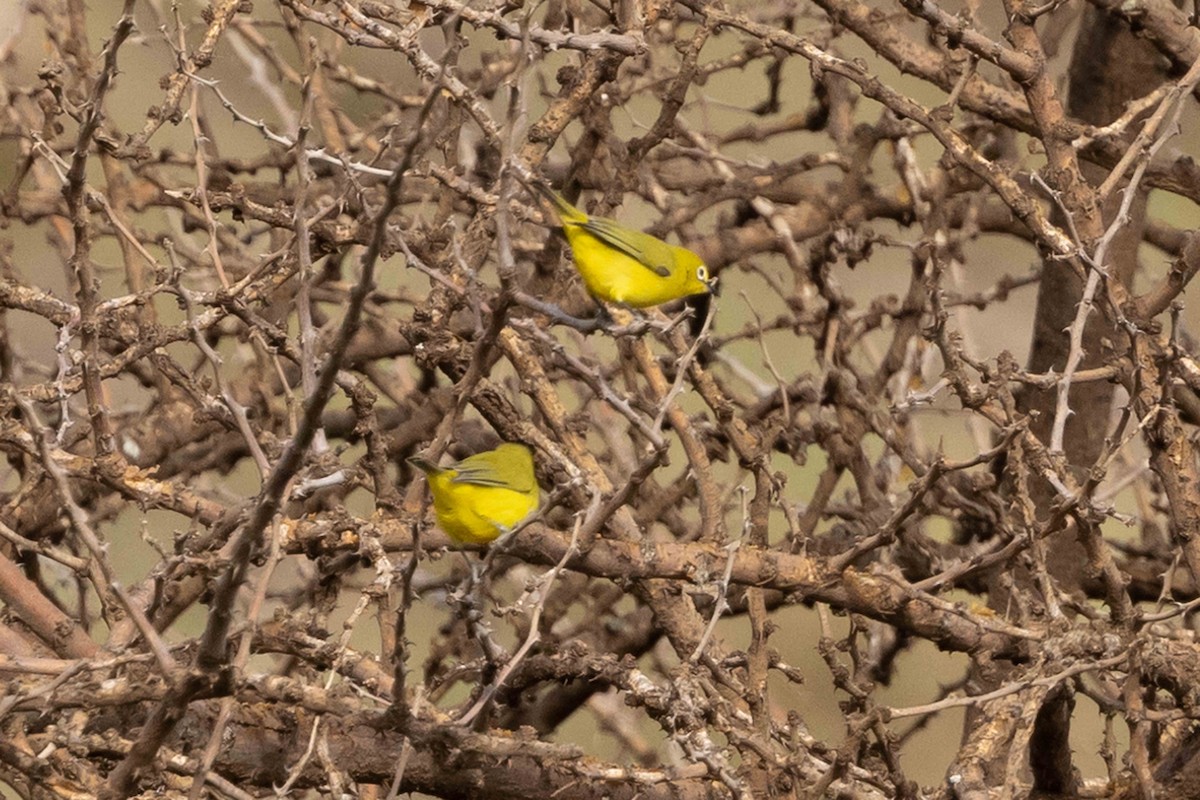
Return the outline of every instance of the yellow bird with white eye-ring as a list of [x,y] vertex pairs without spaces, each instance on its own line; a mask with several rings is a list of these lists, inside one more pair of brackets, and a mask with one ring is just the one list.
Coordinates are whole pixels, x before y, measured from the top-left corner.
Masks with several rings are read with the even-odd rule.
[[490,542],[511,529],[537,508],[540,492],[536,478],[532,453],[526,445],[506,442],[495,449],[473,455],[447,467],[440,467],[421,457],[411,457],[408,461],[427,475],[438,524],[455,543],[480,545]]
[[527,184],[552,203],[571,248],[576,266],[590,294],[597,299],[638,308],[649,307],[690,296],[709,293],[714,283],[700,255],[686,248],[670,244],[649,234],[627,227],[612,219],[588,215],[544,184],[531,181]]

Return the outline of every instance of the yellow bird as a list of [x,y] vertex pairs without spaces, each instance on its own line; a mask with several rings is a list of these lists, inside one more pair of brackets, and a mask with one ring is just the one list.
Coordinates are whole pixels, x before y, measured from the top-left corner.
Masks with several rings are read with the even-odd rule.
[[409,462],[426,474],[431,491],[438,523],[451,539],[458,544],[485,544],[497,538],[531,513],[539,503],[539,492],[531,449],[522,444],[506,443],[493,450],[476,454],[448,467],[442,468],[420,457],[409,458]]
[[640,308],[653,306],[692,295],[708,293],[712,287],[708,270],[699,255],[685,248],[670,244],[649,234],[626,227],[612,219],[590,216],[570,203],[558,193],[541,183],[529,182],[531,186],[552,203],[572,250],[576,266],[589,292],[597,299]]

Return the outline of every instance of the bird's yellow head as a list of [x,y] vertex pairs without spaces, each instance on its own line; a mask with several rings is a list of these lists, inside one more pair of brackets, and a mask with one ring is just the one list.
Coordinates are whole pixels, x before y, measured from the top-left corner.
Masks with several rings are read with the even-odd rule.
[[675,266],[674,271],[681,284],[681,290],[678,296],[688,296],[707,293],[711,291],[716,280],[711,277],[708,269],[699,255],[685,248],[677,247],[675,251]]

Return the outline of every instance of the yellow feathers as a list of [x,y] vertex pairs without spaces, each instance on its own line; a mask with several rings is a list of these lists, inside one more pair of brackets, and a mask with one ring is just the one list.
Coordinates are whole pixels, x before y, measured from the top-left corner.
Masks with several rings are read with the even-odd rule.
[[482,544],[492,541],[526,517],[538,506],[539,488],[534,471],[534,463],[530,449],[522,444],[506,443],[493,450],[476,454],[446,468],[439,467],[421,458],[410,458],[410,462],[426,474],[433,498],[435,512],[441,528],[457,543]]
[[651,235],[626,227],[611,219],[589,216],[542,183],[530,183],[533,187],[553,204],[572,250],[576,266],[589,292],[598,299],[639,308],[652,306],[689,296],[710,292],[711,284],[707,268],[697,254],[685,248],[669,244]]

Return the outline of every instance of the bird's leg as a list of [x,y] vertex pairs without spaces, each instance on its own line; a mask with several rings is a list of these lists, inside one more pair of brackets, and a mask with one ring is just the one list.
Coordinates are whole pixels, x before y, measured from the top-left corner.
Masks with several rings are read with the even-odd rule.
[[468,568],[468,576],[465,582],[468,593],[474,596],[483,579],[485,572],[480,561],[471,559],[465,552],[460,551]]
[[494,523],[499,533],[497,537],[488,543],[480,565],[481,577],[490,573],[492,564],[497,557],[505,552],[507,543],[511,538],[515,528],[502,525],[498,523]]
[[475,601],[476,591],[482,576],[478,565],[472,561],[465,551],[457,551],[462,557],[467,570],[467,575],[458,584],[454,590],[447,595],[447,603],[457,609],[469,609],[471,605],[476,605]]

